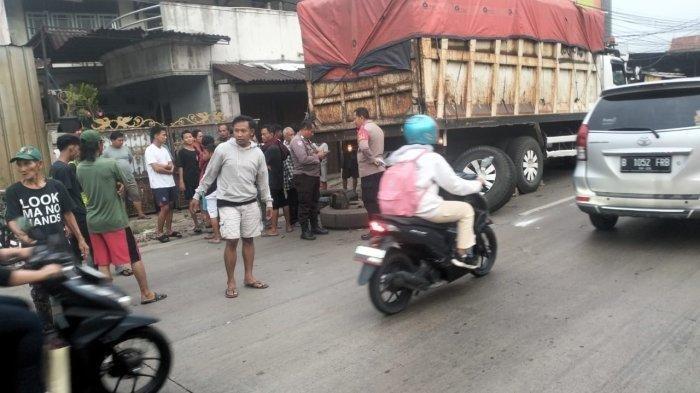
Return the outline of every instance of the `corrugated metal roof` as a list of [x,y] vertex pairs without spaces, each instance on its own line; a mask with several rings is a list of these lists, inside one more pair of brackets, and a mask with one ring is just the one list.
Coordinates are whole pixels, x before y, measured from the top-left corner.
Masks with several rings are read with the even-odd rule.
[[226,64],[214,64],[213,68],[244,83],[279,83],[302,82],[306,79],[303,70],[292,71],[276,70],[270,70],[262,68],[249,66],[237,63],[228,63]]
[[[220,41],[229,41],[230,37],[218,35],[185,33],[173,31],[158,31],[146,32],[141,29],[118,30],[112,29],[83,30],[79,29],[53,29],[46,30],[47,48],[48,57],[54,62],[83,62],[98,61],[101,56],[111,51],[139,42],[156,39],[194,40],[196,42],[207,45],[212,45]],[[35,57],[42,58],[41,33],[36,33],[27,44],[34,47]]]

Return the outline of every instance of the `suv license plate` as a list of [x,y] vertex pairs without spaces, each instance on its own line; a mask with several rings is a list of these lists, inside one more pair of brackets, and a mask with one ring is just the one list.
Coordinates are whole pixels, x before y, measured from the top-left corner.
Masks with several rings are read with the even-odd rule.
[[621,158],[621,172],[652,173],[671,173],[671,163],[672,159],[671,156],[625,156]]

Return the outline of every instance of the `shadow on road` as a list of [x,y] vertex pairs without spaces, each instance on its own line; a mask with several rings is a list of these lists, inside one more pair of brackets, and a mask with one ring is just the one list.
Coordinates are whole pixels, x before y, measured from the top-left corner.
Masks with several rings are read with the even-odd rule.
[[653,249],[657,251],[667,250],[672,251],[700,251],[700,220],[658,219],[621,218],[616,227],[611,231],[598,231],[591,229],[590,244],[611,249],[634,247],[641,249]]

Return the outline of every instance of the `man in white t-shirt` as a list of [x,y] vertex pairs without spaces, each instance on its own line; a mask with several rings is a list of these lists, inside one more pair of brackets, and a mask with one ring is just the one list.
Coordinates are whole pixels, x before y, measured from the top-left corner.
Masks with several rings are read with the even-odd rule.
[[[157,235],[156,239],[163,243],[168,242],[171,237],[183,237],[180,233],[171,230],[174,205],[179,196],[173,176],[174,170],[173,160],[168,149],[165,145],[167,138],[167,133],[163,126],[157,125],[150,128],[150,135],[152,144],[147,147],[145,151],[145,155],[146,168],[158,215]],[[166,233],[163,232],[165,226]]]

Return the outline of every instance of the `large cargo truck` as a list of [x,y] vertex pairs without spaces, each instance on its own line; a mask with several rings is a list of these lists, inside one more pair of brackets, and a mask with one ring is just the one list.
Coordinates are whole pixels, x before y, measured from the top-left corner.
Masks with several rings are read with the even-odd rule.
[[[533,1],[528,4],[534,8],[520,6],[524,2],[460,0],[424,2],[432,9],[406,29],[410,33],[403,37],[391,20],[401,20],[410,25],[414,14],[424,11],[419,1],[380,1],[373,20],[366,1],[360,0],[305,0],[299,7],[309,77],[307,83],[309,106],[319,125],[318,135],[327,140],[353,139],[355,130],[353,111],[359,107],[367,108],[375,122],[382,126],[389,138],[400,136],[400,126],[408,115],[424,113],[434,116],[441,128],[440,143],[446,156],[457,170],[477,172],[487,179],[487,200],[494,211],[508,202],[516,188],[522,193],[536,191],[542,179],[544,159],[551,157],[575,156],[576,132],[587,111],[597,100],[602,88],[625,83],[624,65],[621,60],[603,53],[601,16],[563,1],[561,7],[550,1]],[[495,34],[499,23],[511,24],[520,22],[557,24],[551,17],[578,21],[565,26],[561,40],[553,39],[545,33],[534,34],[526,29]],[[334,20],[332,32],[324,29],[320,16],[329,17],[328,12],[313,8],[316,2],[337,6],[338,13],[356,21],[355,9],[369,20],[366,28],[343,28]],[[340,54],[348,41],[352,49],[363,43],[365,50],[357,49],[346,65],[342,66],[325,51],[314,51],[320,32],[327,48],[335,48]],[[464,16],[470,25],[457,32],[444,24],[461,23],[453,14],[459,7],[487,20]],[[439,18],[434,27],[426,26],[426,18]],[[550,11],[546,18],[526,17],[533,14]],[[494,156],[493,164],[484,168],[481,161]],[[386,37],[385,42],[373,43],[377,36]],[[509,13],[526,16],[509,19]],[[548,28],[534,26],[535,33]],[[372,44],[378,44],[378,49],[367,50]],[[488,3],[500,4],[489,8]],[[578,31],[577,35],[566,29]]]

